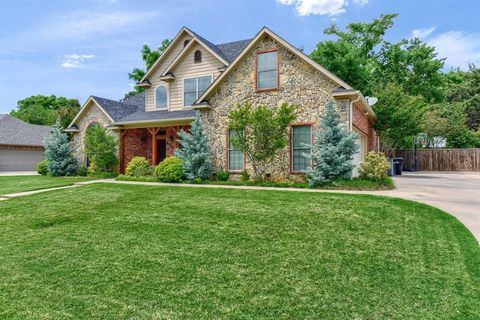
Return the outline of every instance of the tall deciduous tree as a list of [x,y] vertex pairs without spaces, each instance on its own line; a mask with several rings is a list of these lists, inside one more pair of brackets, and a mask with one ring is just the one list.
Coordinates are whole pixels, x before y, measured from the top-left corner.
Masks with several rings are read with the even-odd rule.
[[303,155],[313,161],[313,167],[308,168],[307,173],[307,181],[311,187],[319,186],[339,178],[350,178],[353,167],[352,159],[358,148],[356,141],[357,136],[340,125],[340,116],[333,101],[328,102],[325,114],[320,117],[319,126],[318,130],[314,134],[314,141],[311,147],[310,153]]
[[75,115],[80,109],[80,105],[77,99],[70,99],[63,97],[36,95],[24,99],[17,102],[17,110],[12,110],[10,114],[22,120],[33,124],[46,125],[54,125],[58,119],[61,126],[66,128],[73,119]]
[[62,126],[58,123],[53,128],[50,136],[44,141],[45,155],[48,162],[48,172],[54,176],[72,176],[76,174],[77,170],[77,162],[72,153],[67,134],[63,130]]
[[[134,68],[128,75],[129,79],[134,81],[137,83],[143,78],[146,73],[153,65],[170,44],[172,40],[168,39],[164,39],[161,43],[156,50],[152,50],[147,44],[144,44],[141,50],[142,59],[145,64],[145,68]],[[139,93],[145,90],[143,88],[135,85],[134,87],[134,91],[130,92],[125,95],[125,98],[138,93]]]
[[381,140],[384,151],[390,151],[407,146],[411,143],[411,137],[415,135],[421,131],[421,121],[426,108],[425,100],[421,97],[408,95],[400,84],[388,83],[378,91],[378,101],[375,105],[374,109],[377,117],[375,124],[375,128]]
[[182,130],[177,134],[180,136],[179,143],[181,144],[182,148],[175,151],[176,156],[183,160],[185,178],[192,180],[198,178],[201,179],[205,179],[209,178],[213,175],[214,171],[213,165],[210,158],[210,151],[207,138],[203,131],[203,127],[201,121],[200,112],[197,112],[195,119],[192,123],[190,133]]
[[282,103],[279,107],[274,110],[264,105],[253,106],[250,102],[238,105],[236,109],[229,114],[229,128],[238,133],[230,138],[230,140],[234,146],[244,153],[252,166],[255,175],[255,179],[261,180],[265,178],[265,174],[271,164],[273,159],[278,151],[286,146],[288,133],[287,129],[290,123],[296,119],[295,108],[292,104]]

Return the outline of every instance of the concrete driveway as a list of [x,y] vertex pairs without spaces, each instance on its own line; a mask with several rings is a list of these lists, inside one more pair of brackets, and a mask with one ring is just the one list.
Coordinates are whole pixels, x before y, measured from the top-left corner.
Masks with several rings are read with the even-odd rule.
[[0,171],[0,176],[21,176],[36,175],[40,175],[35,171]]
[[408,173],[404,173],[404,175],[394,177],[397,189],[389,191],[379,192],[377,194],[402,198],[417,201],[437,207],[453,215],[465,225],[474,235],[479,242],[480,240],[480,173],[460,173],[430,172]]

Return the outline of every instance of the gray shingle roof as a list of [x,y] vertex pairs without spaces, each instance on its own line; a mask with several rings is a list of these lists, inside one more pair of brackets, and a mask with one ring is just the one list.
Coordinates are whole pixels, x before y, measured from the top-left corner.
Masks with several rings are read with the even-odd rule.
[[[128,122],[138,122],[164,120],[183,119],[187,120],[192,119],[195,115],[195,110],[164,111],[145,111],[145,94],[143,92],[127,98],[123,101],[116,101],[95,96],[91,96],[105,111],[114,121],[112,125]],[[69,128],[73,128],[76,126],[74,125]]]
[[252,40],[250,39],[237,41],[215,45],[197,33],[187,28],[187,29],[206,45],[221,57],[229,63],[231,63],[238,55],[248,44]]
[[140,109],[135,112],[115,122],[120,124],[126,122],[138,122],[147,121],[164,120],[183,119],[187,120],[191,119],[195,116],[196,110],[188,109],[190,110],[168,111],[150,111],[146,112],[144,109]]
[[27,123],[8,114],[0,114],[0,144],[9,145],[43,146],[43,140],[51,134],[51,127],[40,125],[35,125]]
[[92,96],[100,105],[105,111],[115,122],[137,111],[139,106],[118,101],[106,99],[100,97]]
[[228,62],[231,63],[240,53],[251,41],[253,39],[246,39],[248,40],[243,40],[232,42],[220,44],[215,45],[223,54],[223,55]]

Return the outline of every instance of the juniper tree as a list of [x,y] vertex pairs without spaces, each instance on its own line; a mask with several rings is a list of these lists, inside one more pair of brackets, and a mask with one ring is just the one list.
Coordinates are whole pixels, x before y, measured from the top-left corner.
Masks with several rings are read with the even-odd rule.
[[77,162],[73,155],[69,143],[68,135],[63,130],[63,129],[58,121],[57,123],[52,129],[51,135],[44,140],[45,155],[48,162],[48,170],[51,175],[56,176],[72,176],[76,174],[77,170]]
[[310,186],[315,187],[332,181],[339,178],[350,178],[353,167],[352,160],[354,155],[358,149],[356,142],[357,135],[342,127],[340,123],[340,116],[333,101],[329,101],[327,105],[325,114],[320,117],[320,123],[319,128],[314,135],[314,141],[311,147],[311,152],[303,155],[311,159],[314,166],[307,169],[307,179]]
[[203,127],[201,121],[200,113],[198,111],[191,127],[190,132],[187,132],[182,129],[178,134],[180,138],[178,141],[181,144],[182,148],[175,151],[176,156],[183,160],[184,164],[184,173],[187,179],[191,180],[196,179],[205,179],[209,178],[213,175],[214,171],[213,165],[210,158],[210,150],[208,144],[207,138],[203,131]]

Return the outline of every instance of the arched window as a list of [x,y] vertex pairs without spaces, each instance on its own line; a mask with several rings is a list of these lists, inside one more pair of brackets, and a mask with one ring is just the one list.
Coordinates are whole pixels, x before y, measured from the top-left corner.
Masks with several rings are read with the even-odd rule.
[[155,104],[155,108],[158,110],[163,110],[167,109],[167,100],[168,102],[167,95],[167,90],[165,86],[159,86],[156,90],[156,95],[155,99],[156,103]]
[[189,39],[186,39],[183,44],[183,47],[186,47],[190,41]]
[[194,63],[201,63],[202,61],[202,52],[200,50],[196,50],[194,53]]

